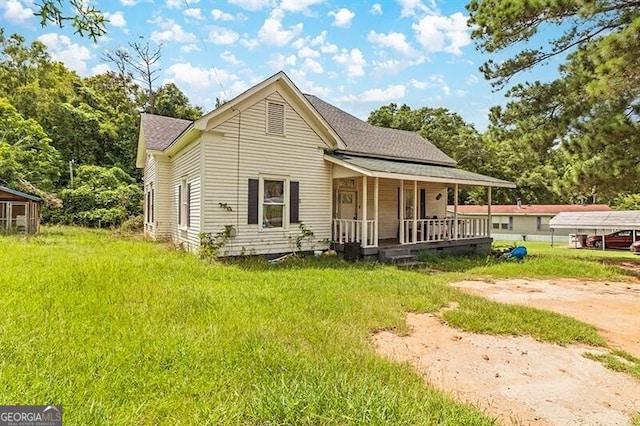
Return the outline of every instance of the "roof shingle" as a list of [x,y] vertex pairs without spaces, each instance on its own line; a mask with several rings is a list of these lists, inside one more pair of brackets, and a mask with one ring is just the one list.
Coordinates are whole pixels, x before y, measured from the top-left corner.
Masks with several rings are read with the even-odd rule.
[[456,162],[435,146],[417,133],[408,131],[380,127],[372,125],[328,103],[313,95],[306,94],[305,97],[340,137],[347,146],[346,152],[370,155],[405,159],[415,161],[454,166]]
[[152,114],[142,112],[141,117],[142,128],[144,133],[144,139],[146,143],[146,149],[151,150],[163,151],[194,122],[188,120],[180,119]]

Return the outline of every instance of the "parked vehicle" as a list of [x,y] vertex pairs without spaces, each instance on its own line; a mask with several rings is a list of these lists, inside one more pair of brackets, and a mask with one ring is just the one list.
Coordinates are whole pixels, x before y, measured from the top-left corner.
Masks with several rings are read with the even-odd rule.
[[639,253],[640,255],[640,240],[638,240],[630,246],[630,251],[635,253]]
[[[640,241],[640,230],[623,230],[604,235],[604,243],[606,248],[630,249],[630,246],[636,241]],[[603,240],[603,235],[591,235],[586,240],[586,247],[602,248]],[[632,236],[635,231],[635,238]]]

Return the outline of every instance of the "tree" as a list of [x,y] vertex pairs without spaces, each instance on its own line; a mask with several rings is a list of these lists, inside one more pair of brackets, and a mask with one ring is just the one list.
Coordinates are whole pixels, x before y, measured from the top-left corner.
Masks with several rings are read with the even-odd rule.
[[24,119],[6,99],[0,98],[0,181],[5,185],[25,189],[35,188],[42,191],[52,191],[60,175],[60,166],[58,152],[50,145],[50,140],[40,125],[32,119]]
[[373,125],[417,132],[459,163],[459,166],[471,171],[480,172],[486,156],[480,136],[474,126],[465,122],[461,116],[444,108],[436,108],[424,107],[414,110],[405,104],[398,108],[396,103],[391,103],[370,113],[368,122]]
[[[637,83],[640,76],[640,3],[636,1],[583,0],[552,0],[541,2],[522,1],[472,0],[467,7],[471,12],[470,23],[474,28],[472,34],[481,49],[495,56],[502,51],[518,51],[513,57],[488,61],[481,69],[497,88],[504,88],[517,73],[537,67],[555,57],[565,58],[559,69],[559,78],[547,83],[538,82],[518,84],[506,93],[512,100],[506,108],[493,110],[492,123],[508,131],[504,135],[510,139],[523,136],[535,151],[550,154],[553,150],[562,160],[554,187],[567,199],[613,200],[619,192],[637,192],[640,179],[640,155],[638,131],[640,87]],[[560,35],[543,46],[531,48],[527,45],[539,42],[541,33]]]
[[[40,17],[42,26],[52,23],[62,28],[66,22],[70,22],[76,33],[81,36],[88,35],[94,42],[99,37],[106,34],[106,23],[107,21],[102,13],[87,2],[83,0],[70,0],[66,1],[58,0],[41,0],[35,15]],[[66,2],[70,7],[70,11],[65,8]]]
[[91,165],[83,165],[78,168],[73,188],[68,188],[61,191],[60,196],[63,202],[63,209],[52,213],[51,221],[95,227],[105,227],[121,225],[127,218],[141,214],[143,194],[141,188],[136,184],[134,179],[117,167],[107,168]]
[[155,97],[155,113],[161,115],[176,118],[191,120],[195,120],[202,116],[203,112],[200,107],[191,105],[187,97],[174,83],[170,82],[160,87],[157,91]]

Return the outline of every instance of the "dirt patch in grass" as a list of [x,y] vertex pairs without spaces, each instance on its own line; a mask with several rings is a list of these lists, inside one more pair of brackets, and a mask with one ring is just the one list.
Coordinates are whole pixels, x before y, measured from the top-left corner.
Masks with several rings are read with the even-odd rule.
[[[429,385],[451,394],[454,398],[474,405],[503,424],[541,425],[564,424],[621,425],[630,424],[632,416],[640,412],[640,381],[626,374],[609,370],[602,363],[583,357],[585,353],[604,354],[606,349],[574,345],[566,347],[540,342],[528,337],[492,336],[464,332],[446,325],[437,314],[409,314],[406,318],[412,332],[404,337],[388,331],[376,333],[374,340],[377,351],[394,360],[408,363],[418,371]],[[493,283],[470,281],[456,283],[457,287],[506,303],[516,303],[556,311],[595,325],[612,346],[637,355],[640,341],[640,285],[624,283],[599,283],[574,280],[507,280]]]
[[462,281],[452,285],[468,292],[485,297],[498,302],[517,304],[554,311],[566,315],[595,326],[611,348],[623,350],[640,357],[640,283],[599,282],[570,279],[538,280],[513,279],[511,280],[500,280],[491,283],[482,281]]

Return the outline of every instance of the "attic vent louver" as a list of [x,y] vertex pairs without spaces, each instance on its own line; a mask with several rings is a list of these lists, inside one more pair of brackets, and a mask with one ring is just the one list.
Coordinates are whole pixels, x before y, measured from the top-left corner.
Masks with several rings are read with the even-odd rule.
[[268,102],[267,105],[267,133],[274,134],[284,135],[284,105],[276,103]]

